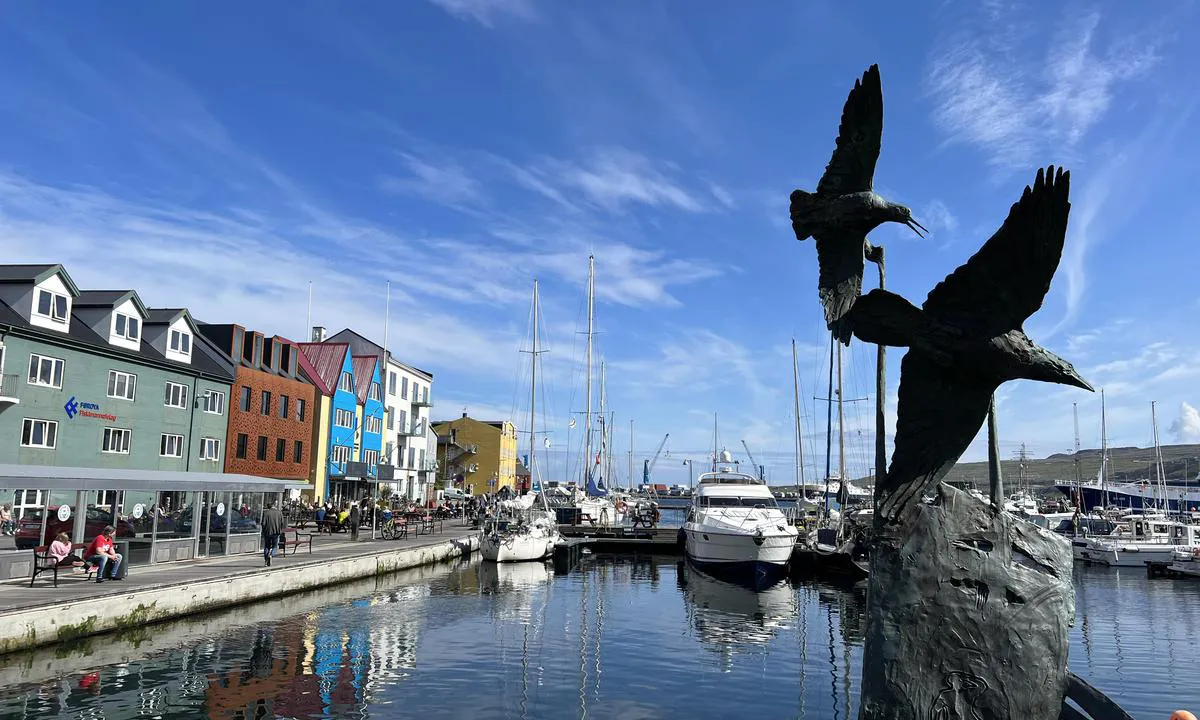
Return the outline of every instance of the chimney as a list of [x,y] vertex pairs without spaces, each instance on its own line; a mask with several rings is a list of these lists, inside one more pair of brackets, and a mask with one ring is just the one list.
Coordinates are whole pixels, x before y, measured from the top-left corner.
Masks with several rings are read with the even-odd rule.
[[319,343],[325,342],[326,338],[326,329],[321,326],[313,326],[311,336],[312,342]]

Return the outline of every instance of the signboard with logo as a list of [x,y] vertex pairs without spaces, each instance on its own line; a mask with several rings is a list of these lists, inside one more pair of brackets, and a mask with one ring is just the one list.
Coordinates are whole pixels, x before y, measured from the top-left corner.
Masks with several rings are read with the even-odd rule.
[[113,414],[103,413],[99,404],[91,402],[82,402],[77,400],[76,396],[71,396],[68,401],[64,404],[63,408],[69,419],[74,419],[77,415],[81,417],[104,420],[110,422],[116,422],[117,416]]

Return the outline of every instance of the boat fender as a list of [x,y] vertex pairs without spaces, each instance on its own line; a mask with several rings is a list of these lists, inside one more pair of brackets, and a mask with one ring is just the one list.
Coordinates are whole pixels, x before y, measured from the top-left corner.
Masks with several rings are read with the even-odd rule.
[[1177,710],[1170,716],[1170,720],[1197,720],[1196,716],[1192,713],[1186,710]]
[[760,546],[764,543],[765,539],[762,531],[760,527],[755,533],[753,537],[753,541],[756,546]]

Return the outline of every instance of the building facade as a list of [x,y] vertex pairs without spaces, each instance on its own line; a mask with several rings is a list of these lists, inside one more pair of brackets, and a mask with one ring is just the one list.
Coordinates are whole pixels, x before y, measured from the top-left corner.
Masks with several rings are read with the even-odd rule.
[[433,428],[437,438],[439,467],[444,471],[446,487],[456,487],[471,495],[497,492],[502,488],[516,489],[517,429],[510,421],[478,421],[464,413],[462,417],[453,420],[434,423]]
[[277,336],[268,337],[235,324],[200,324],[203,351],[216,351],[236,369],[230,402],[225,467],[226,472],[309,482],[312,477],[314,420],[318,407],[316,387],[299,374],[299,351],[291,341]]
[[[0,265],[0,463],[129,469],[221,472],[224,468],[230,387],[235,375],[231,366],[194,349],[198,327],[185,309],[148,309],[133,290],[80,291],[61,265]],[[39,503],[18,497],[18,505]]]
[[325,454],[323,466],[316,470],[318,477],[314,485],[314,498],[319,499],[349,499],[357,493],[346,485],[359,483],[359,476],[355,474],[359,444],[356,434],[358,427],[359,406],[356,393],[353,360],[349,346],[345,343],[323,342],[305,342],[296,345],[306,358],[300,369],[314,385],[318,385],[328,400],[324,405],[328,415],[324,438]]
[[[391,353],[353,330],[345,329],[329,337],[331,342],[347,342],[356,356],[370,355],[378,358],[382,364],[380,377],[383,387],[383,401],[385,410],[384,433],[381,449],[381,484],[390,485],[392,492],[411,499],[421,500],[432,499],[437,468],[437,440],[429,425],[429,413],[432,406],[433,374],[401,362]],[[384,477],[388,471],[392,473],[391,479]]]
[[373,355],[354,355],[352,361],[355,373],[355,384],[357,407],[358,423],[356,460],[364,466],[365,475],[362,479],[374,485],[379,483],[378,469],[380,464],[384,429],[384,409],[379,360]]

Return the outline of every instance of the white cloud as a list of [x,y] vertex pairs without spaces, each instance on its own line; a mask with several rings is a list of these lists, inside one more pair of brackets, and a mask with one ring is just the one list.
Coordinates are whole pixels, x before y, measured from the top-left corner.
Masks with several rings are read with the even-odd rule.
[[537,14],[532,0],[429,0],[450,14],[461,19],[474,21],[485,27],[491,28],[498,17],[505,16],[527,21],[536,18]]
[[939,231],[954,232],[958,226],[958,220],[941,200],[935,199],[926,204],[919,217],[919,221],[933,233]]
[[698,212],[707,209],[693,193],[668,176],[677,170],[669,164],[655,162],[641,154],[619,147],[594,149],[587,160],[581,163],[552,159],[545,160],[523,170],[516,178],[530,189],[558,202],[573,201],[573,195],[581,195],[583,199],[606,210],[615,211],[629,204],[671,207],[691,212]]
[[1185,401],[1180,404],[1180,415],[1171,425],[1169,429],[1177,442],[1184,444],[1200,443],[1200,411]]
[[[1058,157],[1075,145],[1109,110],[1117,86],[1142,75],[1158,61],[1153,41],[1136,46],[1128,41],[1097,47],[1096,30],[1101,17],[1095,12],[1064,23],[1049,43],[1049,51],[1033,50],[1034,41],[989,29],[971,37],[955,36],[931,59],[925,82],[934,103],[933,117],[950,141],[977,144],[993,165],[1004,168],[1028,165],[1043,151],[1055,150]],[[1021,60],[1029,56],[1036,65]]]
[[402,178],[387,176],[381,180],[381,188],[386,191],[416,195],[444,205],[464,207],[481,204],[484,200],[483,189],[479,182],[457,163],[447,159],[435,164],[404,152],[401,157],[411,176]]

